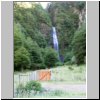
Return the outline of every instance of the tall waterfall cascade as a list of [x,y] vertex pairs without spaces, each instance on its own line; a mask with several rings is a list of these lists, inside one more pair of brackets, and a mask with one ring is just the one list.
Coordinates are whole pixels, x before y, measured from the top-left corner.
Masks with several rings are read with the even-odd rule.
[[[58,53],[59,56],[59,45],[57,36],[56,29],[55,27],[52,27],[52,31],[53,43],[54,48]],[[59,59],[60,61],[60,56]]]

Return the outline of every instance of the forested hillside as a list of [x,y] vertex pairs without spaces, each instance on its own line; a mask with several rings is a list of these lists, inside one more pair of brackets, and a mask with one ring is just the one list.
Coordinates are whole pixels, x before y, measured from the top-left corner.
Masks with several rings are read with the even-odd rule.
[[[85,16],[86,8],[85,10],[86,5],[85,2],[81,1],[82,2],[65,2],[61,1],[63,2],[52,2],[48,3],[48,5],[46,9],[43,9],[40,3],[30,2],[31,7],[25,6],[24,2],[19,2],[21,3],[15,2],[14,3],[14,69],[17,70],[30,69],[34,70],[38,69],[49,68],[54,67],[59,65],[68,64],[77,64],[77,65],[85,63],[86,49],[86,25],[85,20],[86,20]],[[61,58],[61,60],[58,59],[58,54],[53,48],[52,36],[51,33],[53,25],[56,29],[58,38],[59,46],[59,54]]]

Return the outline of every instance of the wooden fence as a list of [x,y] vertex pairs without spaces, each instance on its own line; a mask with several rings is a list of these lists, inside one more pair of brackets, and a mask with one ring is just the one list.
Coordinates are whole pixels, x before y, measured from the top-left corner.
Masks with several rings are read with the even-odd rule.
[[29,74],[20,74],[17,76],[18,82],[18,84],[23,83],[24,84],[29,81],[32,80],[42,81],[46,81],[51,80],[51,78],[52,74],[50,70],[38,70],[33,72],[32,72]]

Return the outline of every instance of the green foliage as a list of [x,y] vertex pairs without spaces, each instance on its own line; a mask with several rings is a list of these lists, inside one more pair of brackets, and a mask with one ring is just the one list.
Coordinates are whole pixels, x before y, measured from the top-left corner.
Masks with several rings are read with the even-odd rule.
[[[76,13],[74,13],[73,6],[73,4],[76,9],[75,2],[66,2],[62,1],[64,2],[52,2],[49,8],[48,7],[49,14],[50,12],[53,20],[53,22],[57,30],[58,34],[59,46],[60,50],[60,54],[65,55],[66,53],[66,48],[69,49],[71,43],[74,35],[74,32],[78,29],[79,21],[79,15]],[[72,47],[71,48],[72,50]]]
[[26,91],[31,91],[32,90],[37,91],[41,91],[42,89],[41,84],[39,82],[35,81],[31,81],[27,82],[27,83],[25,87]]
[[71,60],[71,64],[76,64],[77,63],[76,58],[74,55]]
[[37,69],[41,68],[42,64],[43,66],[44,60],[42,56],[41,51],[41,50],[37,43],[35,42],[33,42],[33,44],[30,48],[31,58],[32,64],[31,69]]
[[79,25],[79,15],[77,12],[78,10],[81,14],[81,12],[85,7],[85,2],[73,2],[67,1],[69,2],[62,1],[64,2],[51,2],[47,8],[48,9],[43,9],[41,5],[41,4],[36,3],[34,2],[30,2],[30,5],[33,6],[29,8],[25,7],[24,3],[22,1],[19,5],[17,2],[14,2],[14,65],[15,70],[28,69],[26,68],[34,70],[39,69],[56,66],[62,65],[63,64],[58,61],[58,55],[56,51],[51,48],[52,46],[52,38],[50,34],[51,30],[51,27],[54,25],[56,28],[59,43],[60,55],[63,55],[64,59],[64,63],[71,64],[73,63],[72,58],[75,56],[76,61],[74,63],[80,64],[84,62],[83,61],[85,54],[85,34],[83,34],[85,31],[85,26],[83,30],[83,28],[78,29]]
[[[15,66],[15,70],[21,70],[20,68],[26,69],[27,68],[33,69],[33,70],[37,69],[44,68],[46,67],[44,63],[44,57],[41,52],[41,48],[45,48],[47,46],[47,42],[45,36],[41,30],[41,25],[43,24],[47,26],[47,27],[51,26],[51,21],[49,15],[46,10],[43,9],[41,5],[34,2],[32,2],[29,4],[33,6],[30,8],[26,8],[23,2],[22,1],[19,5],[17,2],[14,2],[14,48],[15,64],[14,64]],[[23,47],[29,54],[28,56],[26,52],[26,57],[25,54],[20,48]],[[22,64],[20,63],[25,63],[27,64],[22,66],[24,67],[21,67]],[[28,61],[30,60],[30,65]],[[24,58],[25,55],[25,60]],[[23,61],[25,62],[22,62]]]
[[64,92],[64,91],[59,90],[56,90],[52,91],[54,96],[60,96],[65,93]]
[[73,63],[70,61],[68,61],[63,64],[65,65],[71,65]]
[[20,7],[21,4],[18,5],[17,3],[13,3],[15,4],[14,7],[14,21],[17,22],[21,23],[21,24],[25,30],[25,34],[28,36],[29,36],[33,39],[34,39],[34,35],[38,33],[41,27],[40,27],[42,23],[46,24],[47,26],[51,26],[51,21],[49,17],[49,15],[46,11],[46,10],[43,9],[40,4],[34,3],[32,2],[29,4],[33,6],[30,8],[28,8]]
[[25,88],[23,84],[19,84],[16,89],[17,93],[21,93],[22,94],[25,90]]
[[81,10],[85,7],[86,3],[87,2],[82,1],[80,2],[75,3],[76,8],[80,10]]
[[86,33],[85,26],[83,26],[77,31],[76,31],[72,42],[74,55],[75,55],[77,64],[80,64],[84,63],[84,59],[86,55]]
[[34,63],[42,63],[43,62],[41,53],[39,49],[35,48],[33,48],[31,53],[32,57]]
[[35,8],[33,13],[37,14],[34,16],[38,16],[38,21],[42,23],[44,23],[51,26],[51,21],[49,17],[49,14],[44,10],[40,4],[34,4]]
[[42,33],[38,32],[39,33],[35,34],[34,40],[36,40],[37,44],[38,42],[39,47],[43,48],[46,47],[46,41],[44,35]]
[[19,49],[14,52],[14,63],[15,69],[22,69],[22,70],[30,67],[31,62],[30,61],[30,55],[28,51],[23,47],[20,47]]
[[14,22],[14,50],[18,50],[17,49],[24,45],[25,37],[24,33],[22,33],[22,27],[19,23],[15,24]]
[[55,65],[58,60],[58,55],[56,51],[54,49],[50,48],[46,48],[45,59],[45,65],[46,63],[47,67],[51,68],[50,67],[56,66]]
[[58,62],[54,65],[58,66],[62,66],[63,64],[63,63],[59,61],[60,62]]
[[33,65],[32,69],[31,67],[32,70],[43,69],[47,68],[45,64],[43,63],[33,63],[32,67]]
[[72,52],[70,52],[68,51],[65,56],[64,62],[70,62],[71,65],[71,60],[73,55]]
[[68,69],[70,70],[74,70],[72,66],[69,66]]
[[[28,82],[27,82],[25,86],[23,84],[19,84],[16,88],[16,94],[22,96],[20,95],[24,96],[26,93],[29,97],[31,93],[33,94],[33,95],[37,93],[38,90],[39,92],[43,90],[43,89],[40,83],[36,81],[30,81]],[[32,93],[33,90],[35,92]]]

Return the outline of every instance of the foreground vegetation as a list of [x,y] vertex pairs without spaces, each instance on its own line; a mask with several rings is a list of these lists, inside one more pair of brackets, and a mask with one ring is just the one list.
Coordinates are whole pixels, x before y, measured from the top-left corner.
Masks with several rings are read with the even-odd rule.
[[81,92],[83,93],[77,92],[67,92],[59,90],[54,90],[56,91],[53,91],[45,93],[38,93],[34,95],[33,93],[29,94],[27,93],[23,93],[23,95],[18,94],[15,98],[86,98],[86,93]]

